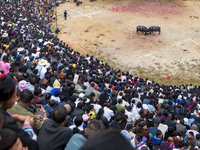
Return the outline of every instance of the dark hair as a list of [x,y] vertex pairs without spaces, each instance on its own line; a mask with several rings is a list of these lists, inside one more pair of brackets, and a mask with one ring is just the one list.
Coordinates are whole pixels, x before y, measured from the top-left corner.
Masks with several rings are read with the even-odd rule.
[[1,129],[4,123],[5,118],[3,110],[0,108],[0,129]]
[[45,98],[46,100],[51,98],[51,93],[47,93],[45,96]]
[[1,136],[0,144],[0,149],[3,150],[7,150],[11,148],[15,143],[16,142],[18,137],[17,133],[11,130],[11,129],[4,128],[0,130],[0,138]]
[[122,101],[122,99],[119,99],[118,101],[119,105]]
[[184,142],[183,141],[179,141],[178,146],[178,148],[181,148],[185,146]]
[[77,106],[77,108],[78,108],[82,109],[84,105],[83,102],[79,102]]
[[161,118],[161,123],[164,124],[165,124],[165,119],[163,118]]
[[20,94],[20,101],[24,102],[25,103],[30,103],[33,98],[33,95],[31,91],[27,89],[23,90]]
[[87,126],[87,133],[86,133],[88,137],[90,137],[94,135],[96,133],[100,131],[105,128],[102,122],[98,120],[94,119],[92,120],[91,120]]
[[150,115],[149,113],[149,118],[152,119],[153,119],[154,115],[152,112]]
[[140,124],[138,131],[140,134],[143,130],[143,127],[146,126],[146,123],[144,122]]
[[37,96],[41,94],[42,92],[43,91],[39,88],[35,87],[34,91],[34,95]]
[[91,83],[91,87],[94,87],[96,85],[93,83]]
[[156,136],[162,135],[162,133],[159,129],[156,133]]
[[194,134],[191,130],[191,132],[188,133],[194,137]]
[[55,94],[54,92],[55,97],[58,97],[60,95],[60,91],[55,91]]
[[122,116],[119,114],[115,114],[115,121],[118,122],[121,120],[122,120]]
[[95,107],[93,105],[89,105],[86,109],[87,114]]
[[56,122],[60,124],[65,121],[65,120],[67,116],[67,109],[63,106],[57,106],[52,113],[51,118]]
[[16,81],[10,77],[8,76],[4,76],[6,77],[1,77],[0,82],[0,101],[8,101],[13,95],[16,89]]
[[98,116],[99,116],[103,115],[104,111],[103,107],[102,109],[101,107],[98,112]]
[[77,116],[74,121],[74,123],[76,126],[77,127],[73,128],[73,134],[78,133],[81,131],[77,128],[83,123],[83,119],[82,116]]
[[93,91],[90,95],[91,97],[95,96],[95,93]]
[[125,109],[123,107],[120,112],[124,114],[125,114]]
[[131,124],[127,124],[126,129],[129,130],[133,128],[133,125]]
[[197,141],[198,140],[200,139],[200,134],[197,134],[196,137]]
[[68,100],[65,98],[67,98],[63,93],[61,96],[60,94],[60,99],[62,102]]
[[55,107],[57,104],[58,103],[54,100],[50,100],[49,103],[49,104],[51,107]]
[[144,136],[141,135],[137,135],[136,134],[135,139],[137,139],[138,142],[142,141],[142,137]]
[[137,108],[142,108],[142,105],[139,101],[137,104]]
[[125,139],[126,138],[122,135],[121,135],[119,131],[115,130],[106,130],[102,132],[100,132],[94,136],[95,137],[89,139],[80,149],[81,150],[123,150],[121,149],[127,150],[131,150],[133,149],[129,141]]
[[3,61],[8,63],[9,62],[8,57],[6,54],[3,58]]
[[168,132],[171,133],[175,132],[174,131],[174,128],[171,126],[168,127]]
[[74,121],[74,123],[77,127],[81,125],[83,123],[83,119],[82,116],[77,116]]

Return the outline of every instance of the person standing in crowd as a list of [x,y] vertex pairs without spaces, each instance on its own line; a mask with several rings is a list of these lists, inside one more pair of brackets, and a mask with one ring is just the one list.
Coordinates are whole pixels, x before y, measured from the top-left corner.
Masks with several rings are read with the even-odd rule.
[[67,11],[65,9],[64,14],[64,19],[67,20]]

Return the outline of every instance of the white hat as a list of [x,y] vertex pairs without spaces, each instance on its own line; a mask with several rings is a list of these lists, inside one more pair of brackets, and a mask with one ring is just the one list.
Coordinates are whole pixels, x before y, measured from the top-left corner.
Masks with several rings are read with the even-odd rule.
[[180,96],[179,94],[178,99],[181,100],[182,98],[181,94]]
[[38,39],[39,42],[42,42],[44,40],[42,39]]
[[88,99],[85,101],[86,104],[90,102],[90,99],[86,98]]
[[148,105],[146,104],[141,105],[144,107],[142,108],[148,110]]
[[3,33],[2,37],[4,38],[8,36],[8,33],[6,32],[4,33]]
[[84,93],[80,93],[79,96],[79,98],[82,98],[86,95]]
[[47,60],[41,59],[43,60],[40,60],[38,64],[43,66],[47,64]]

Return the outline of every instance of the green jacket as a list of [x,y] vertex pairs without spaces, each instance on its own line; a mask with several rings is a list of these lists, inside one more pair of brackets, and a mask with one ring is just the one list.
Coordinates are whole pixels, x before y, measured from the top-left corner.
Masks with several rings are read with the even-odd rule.
[[115,106],[116,106],[118,112],[121,111],[122,108],[127,109],[125,107],[120,104],[116,104]]
[[[9,109],[6,111],[12,113],[10,114],[15,114],[28,116],[32,117],[34,122],[33,125],[33,129],[34,131],[38,136],[39,132],[39,131],[42,125],[42,122],[35,117],[34,113],[32,113],[32,112],[28,110],[27,106],[22,102],[19,102],[19,103],[15,105],[10,109]],[[16,123],[18,124],[20,128],[23,126],[23,123],[19,122]]]

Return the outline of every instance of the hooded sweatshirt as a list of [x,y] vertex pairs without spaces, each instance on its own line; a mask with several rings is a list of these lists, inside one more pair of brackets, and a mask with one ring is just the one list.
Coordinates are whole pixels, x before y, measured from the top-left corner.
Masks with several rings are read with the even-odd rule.
[[43,124],[41,129],[40,130],[37,141],[38,141],[39,146],[39,150],[63,150],[68,142],[72,136],[73,134],[72,130],[66,127],[62,126],[51,119],[46,119]]

